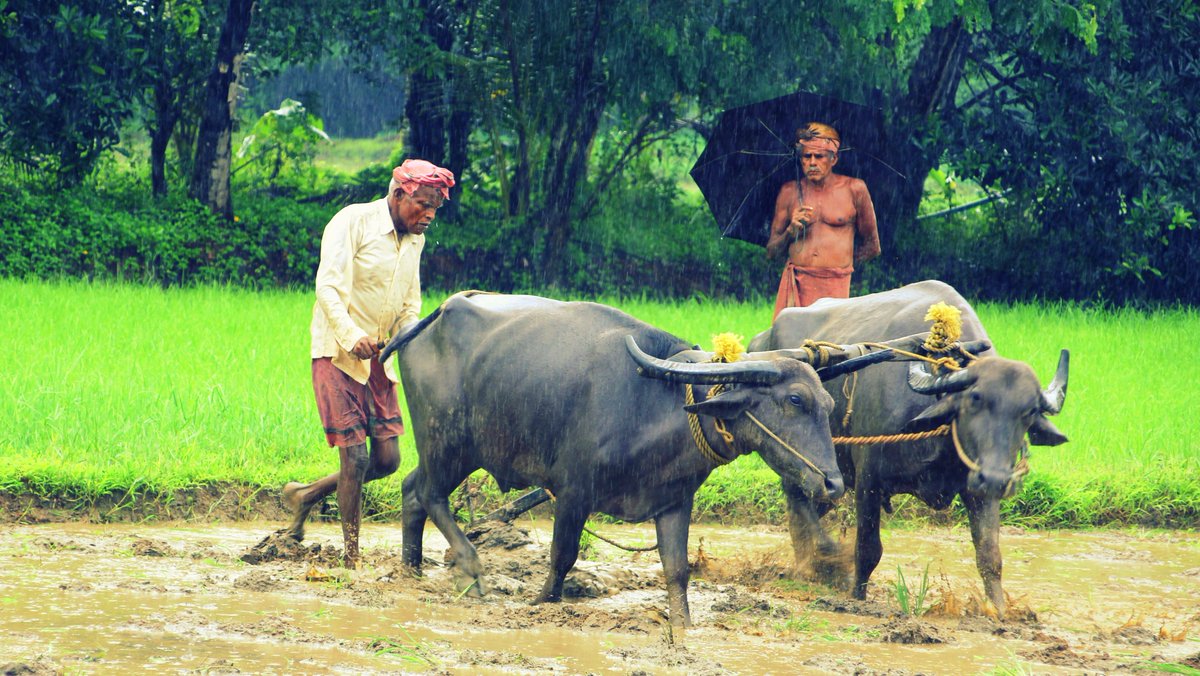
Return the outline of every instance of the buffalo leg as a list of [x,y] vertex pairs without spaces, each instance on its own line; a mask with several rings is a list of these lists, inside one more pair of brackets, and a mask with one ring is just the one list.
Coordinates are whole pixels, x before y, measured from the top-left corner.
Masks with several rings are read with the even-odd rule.
[[691,627],[690,611],[687,595],[687,588],[690,574],[687,548],[692,506],[690,498],[683,504],[659,515],[656,519],[656,530],[659,554],[663,567],[667,591],[670,623],[674,626],[683,627]]
[[420,467],[409,473],[405,478],[402,484],[402,557],[404,564],[416,572],[420,571],[423,559],[423,535],[425,525],[428,515],[418,496],[416,487],[419,477]]
[[559,494],[556,506],[550,558],[550,571],[543,588],[533,603],[553,602],[561,600],[563,583],[566,575],[574,565],[578,557],[580,538],[589,513],[586,508],[574,502],[567,496]]
[[[453,554],[455,585],[458,591],[473,596],[482,596],[488,591],[483,578],[483,567],[476,550],[456,522],[450,509],[448,499],[450,492],[471,472],[455,463],[448,463],[437,468],[437,478],[431,477],[425,468],[424,460],[414,472],[413,484],[418,499],[433,522],[448,542]],[[431,486],[436,480],[437,486]]]
[[986,596],[995,607],[999,615],[1003,616],[1006,610],[1006,602],[1001,582],[1003,565],[999,542],[999,500],[994,498],[973,497],[964,490],[960,495],[968,515],[976,557],[977,567],[982,579]]
[[856,503],[855,577],[852,592],[854,598],[865,599],[868,581],[882,557],[882,544],[880,534],[880,514],[882,502],[879,490],[872,488],[860,475],[855,495]]
[[818,581],[831,586],[845,586],[846,573],[841,563],[840,548],[820,524],[820,518],[832,508],[832,503],[814,504],[798,485],[785,481],[782,485],[788,508],[788,527],[794,555],[794,564],[798,570],[810,568]]

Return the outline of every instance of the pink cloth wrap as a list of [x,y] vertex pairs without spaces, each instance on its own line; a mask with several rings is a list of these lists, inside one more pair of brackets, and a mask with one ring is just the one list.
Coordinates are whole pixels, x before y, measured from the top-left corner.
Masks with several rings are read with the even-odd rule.
[[780,312],[786,307],[806,307],[821,298],[848,298],[853,265],[841,268],[825,267],[801,267],[788,262],[783,271],[777,295],[773,318],[777,318]]
[[411,196],[420,186],[432,186],[439,189],[444,199],[449,199],[449,189],[455,185],[455,178],[453,173],[430,162],[418,159],[408,159],[399,166],[394,168],[392,177],[406,193]]
[[809,140],[802,141],[798,144],[806,150],[829,152],[836,154],[840,147],[840,141],[825,137],[816,137]]

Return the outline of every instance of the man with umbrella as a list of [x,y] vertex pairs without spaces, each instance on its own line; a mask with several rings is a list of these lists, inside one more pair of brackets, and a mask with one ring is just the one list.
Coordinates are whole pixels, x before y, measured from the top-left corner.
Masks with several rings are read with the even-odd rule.
[[804,176],[783,184],[778,194],[766,250],[769,259],[786,258],[774,310],[775,317],[784,307],[804,307],[823,297],[847,298],[854,265],[879,256],[880,246],[873,204],[865,182],[858,178],[833,173],[833,167],[837,164],[840,138],[836,130],[827,124],[813,122],[797,131],[797,150]]

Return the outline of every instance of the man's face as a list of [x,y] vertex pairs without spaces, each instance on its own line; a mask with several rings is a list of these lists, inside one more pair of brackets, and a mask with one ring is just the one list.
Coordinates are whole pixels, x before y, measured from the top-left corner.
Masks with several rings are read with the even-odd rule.
[[443,204],[443,197],[438,189],[430,186],[421,186],[410,196],[398,187],[394,192],[390,206],[390,210],[393,222],[397,230],[418,235],[423,234],[435,218],[437,209]]
[[823,181],[832,171],[833,166],[837,164],[837,155],[829,151],[802,147],[800,149],[802,167],[807,179],[814,182]]

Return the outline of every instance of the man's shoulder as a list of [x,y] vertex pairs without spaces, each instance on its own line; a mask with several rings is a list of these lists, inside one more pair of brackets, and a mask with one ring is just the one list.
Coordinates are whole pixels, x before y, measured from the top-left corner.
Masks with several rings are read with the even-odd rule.
[[349,204],[338,211],[330,220],[329,225],[337,223],[343,227],[356,228],[375,219],[386,218],[387,214],[386,200],[382,199],[370,202]]
[[831,183],[831,187],[847,190],[855,194],[861,194],[867,192],[866,182],[859,178],[853,176],[841,174],[831,174],[830,178],[833,179]]
[[337,213],[335,217],[346,217],[351,218],[373,216],[381,210],[381,205],[386,199],[381,199],[368,202],[350,204],[344,207]]

